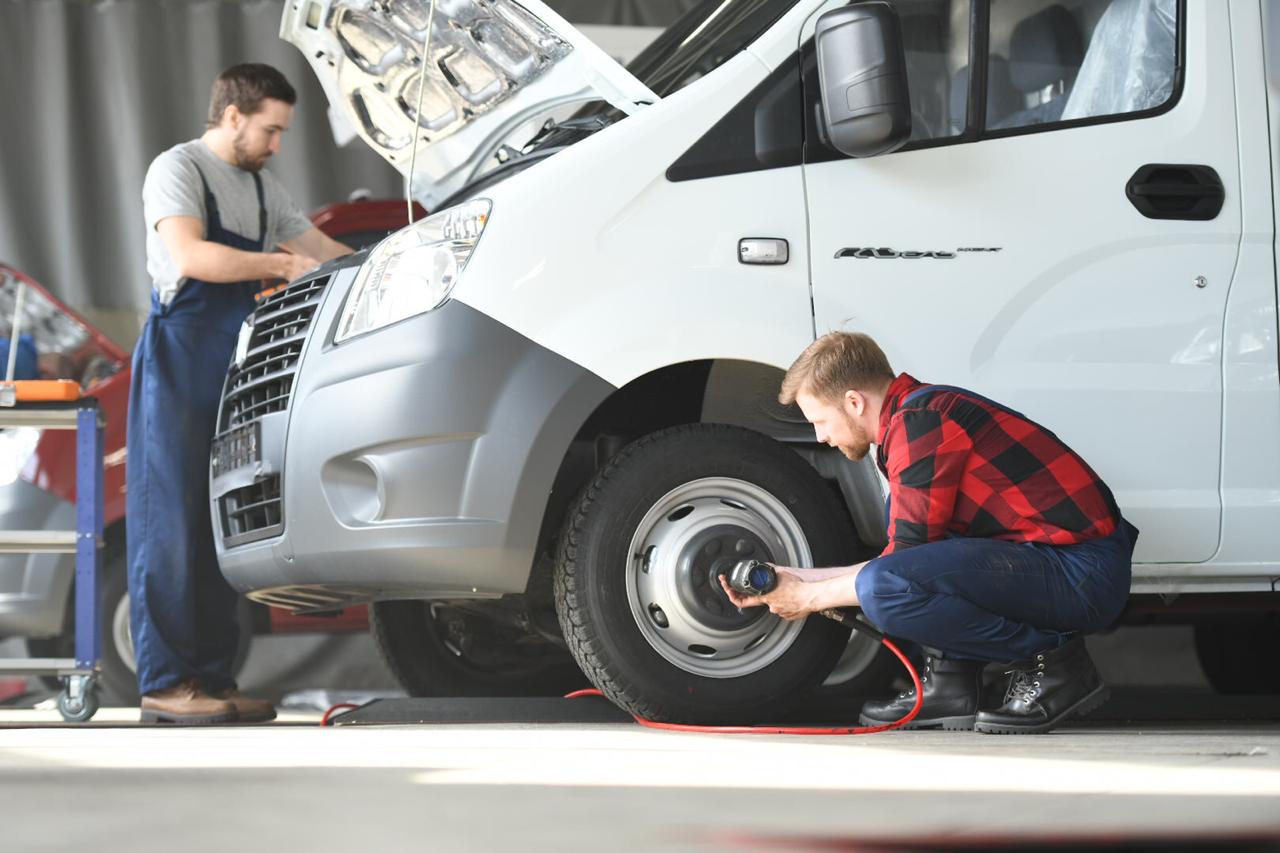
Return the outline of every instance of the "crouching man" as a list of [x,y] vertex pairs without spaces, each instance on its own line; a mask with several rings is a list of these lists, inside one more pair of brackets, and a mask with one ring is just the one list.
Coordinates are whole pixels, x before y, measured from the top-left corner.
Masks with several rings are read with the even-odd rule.
[[[840,449],[850,460],[860,460],[877,444],[877,464],[890,485],[887,505],[888,545],[875,560],[833,569],[780,568],[778,587],[767,596],[753,597],[724,589],[738,607],[763,605],[788,620],[827,608],[857,605],[882,632],[918,643],[926,650],[921,711],[909,727],[974,730],[989,733],[1040,733],[1100,706],[1108,694],[1083,643],[1083,635],[1105,628],[1117,618],[1129,594],[1132,552],[1138,531],[1123,519],[1110,490],[1086,463],[1051,432],[1010,409],[961,388],[923,384],[907,374],[895,375],[880,346],[864,334],[830,333],[811,344],[788,370],[778,398],[785,404],[797,403],[816,431],[817,440]],[[988,662],[1012,663],[1011,678],[1000,708],[979,708],[982,669]],[[865,726],[896,721],[915,705],[912,689],[893,698],[864,704],[860,720]]]

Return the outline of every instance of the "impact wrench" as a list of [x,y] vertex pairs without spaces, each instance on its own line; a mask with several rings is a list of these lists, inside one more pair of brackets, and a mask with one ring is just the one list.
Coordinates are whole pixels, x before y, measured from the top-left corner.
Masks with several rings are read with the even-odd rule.
[[[831,735],[868,734],[888,731],[905,725],[916,717],[922,705],[922,683],[916,670],[902,651],[891,641],[873,627],[838,609],[819,610],[819,614],[875,640],[890,650],[905,667],[913,682],[915,698],[914,706],[905,716],[891,723],[873,726],[839,727],[726,726],[712,726],[656,722],[633,715],[636,722],[646,727],[677,731],[723,733]],[[772,592],[777,587],[777,571],[771,564],[753,560],[745,560],[736,564],[725,579],[732,589],[748,595],[761,596]],[[586,696],[603,696],[597,688],[572,692],[567,698]]]

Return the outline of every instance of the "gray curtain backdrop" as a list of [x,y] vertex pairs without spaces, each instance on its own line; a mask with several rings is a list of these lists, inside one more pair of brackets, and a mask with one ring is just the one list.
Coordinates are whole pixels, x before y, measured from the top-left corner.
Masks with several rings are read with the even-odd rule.
[[[300,52],[277,37],[283,0],[0,0],[0,259],[22,269],[127,347],[133,342],[149,301],[140,192],[147,165],[163,149],[202,134],[210,84],[221,68],[243,61],[265,62],[282,69],[300,93],[292,127],[271,167],[305,210],[343,199],[360,187],[379,197],[400,197],[402,178],[358,141],[341,150],[332,141],[323,93]],[[585,23],[664,26],[699,0],[552,0],[551,5],[571,20]]]

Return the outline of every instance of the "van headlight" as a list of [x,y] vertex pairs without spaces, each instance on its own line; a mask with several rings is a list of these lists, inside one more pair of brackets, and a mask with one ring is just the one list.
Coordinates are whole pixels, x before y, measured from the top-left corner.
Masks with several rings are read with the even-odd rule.
[[492,206],[489,200],[476,199],[425,218],[388,237],[373,250],[363,265],[347,297],[334,340],[338,343],[437,308],[445,302],[464,269],[485,227]]

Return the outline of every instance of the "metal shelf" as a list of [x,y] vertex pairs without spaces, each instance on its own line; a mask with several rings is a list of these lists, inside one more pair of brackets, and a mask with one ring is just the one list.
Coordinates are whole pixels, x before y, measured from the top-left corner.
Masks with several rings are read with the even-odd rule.
[[35,530],[31,531],[0,531],[0,553],[76,553],[79,536],[76,531],[52,531]]
[[0,675],[59,675],[57,676],[84,674],[93,671],[78,665],[75,659],[71,658],[64,659],[58,658],[31,658],[29,659],[8,659],[0,660]]
[[5,427],[27,426],[45,429],[57,429],[74,430],[78,428],[78,416],[81,408],[19,408],[0,407],[0,426]]

